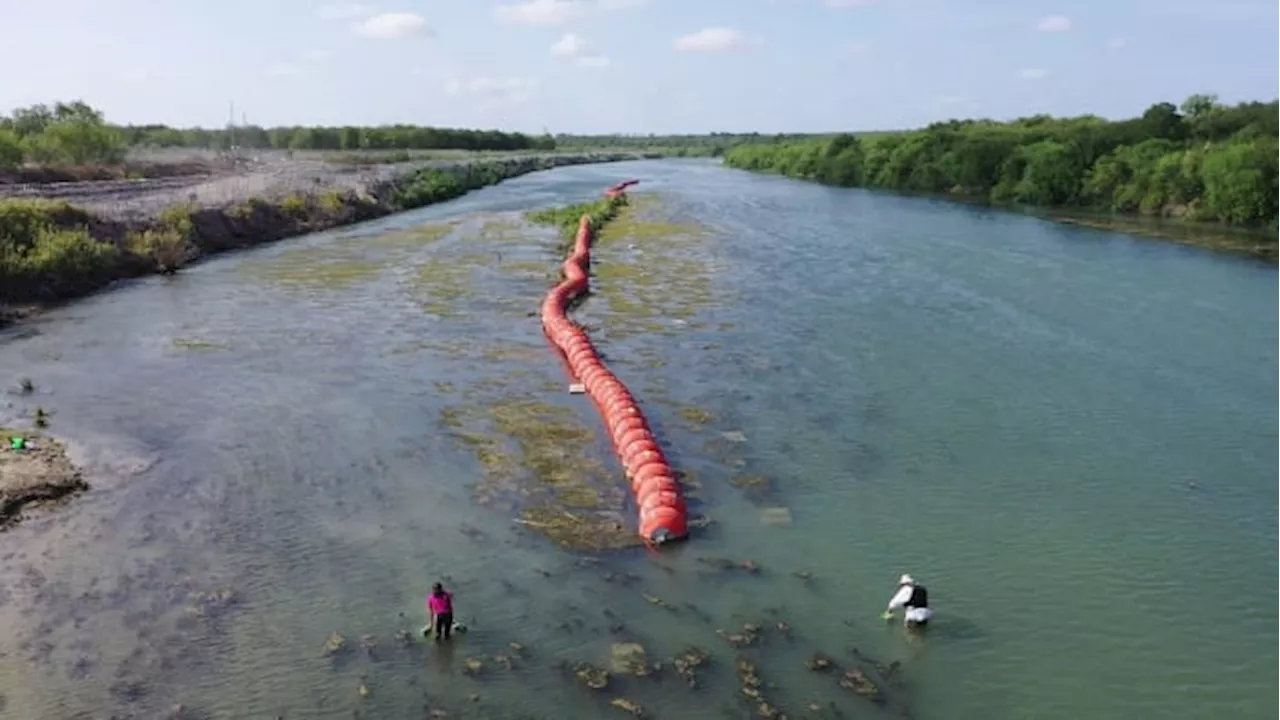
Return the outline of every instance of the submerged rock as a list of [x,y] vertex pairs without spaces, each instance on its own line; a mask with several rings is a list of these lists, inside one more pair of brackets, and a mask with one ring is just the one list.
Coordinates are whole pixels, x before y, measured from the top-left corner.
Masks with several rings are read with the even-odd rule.
[[616,643],[611,646],[611,652],[610,671],[619,674],[630,674],[638,676],[647,676],[651,668],[644,647],[638,643],[629,642],[627,643]]
[[848,689],[859,695],[873,700],[877,700],[881,699],[881,694],[877,686],[869,679],[865,675],[861,670],[854,668],[845,672],[844,676],[839,683],[841,687]]
[[643,718],[647,716],[645,709],[639,703],[625,698],[619,697],[612,700],[611,705],[619,708],[629,713],[633,716],[639,718]]
[[594,690],[601,690],[608,686],[609,682],[609,675],[608,671],[585,662],[577,664],[574,669],[576,677],[587,687]]
[[832,668],[832,661],[827,657],[821,653],[814,653],[806,662],[806,666],[813,671],[826,671]]
[[711,656],[707,650],[694,646],[689,646],[675,656],[672,660],[672,664],[676,671],[687,683],[692,689],[697,687],[697,671],[709,663]]
[[336,632],[332,632],[326,641],[324,647],[324,655],[334,655],[340,652],[346,648],[346,641],[343,636]]

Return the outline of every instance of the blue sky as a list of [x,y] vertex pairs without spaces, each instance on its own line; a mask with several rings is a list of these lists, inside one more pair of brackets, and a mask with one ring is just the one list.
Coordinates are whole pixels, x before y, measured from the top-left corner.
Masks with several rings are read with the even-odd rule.
[[118,122],[219,126],[226,122],[230,100],[256,124],[376,124],[392,122],[559,132],[827,131],[904,128],[954,116],[1013,117],[1035,113],[1129,116],[1160,100],[1180,101],[1194,92],[1215,92],[1225,101],[1276,98],[1280,82],[1276,28],[1280,23],[1275,0],[984,0],[373,0],[358,4],[281,0],[0,0],[6,57],[0,109],[61,99],[84,99]]

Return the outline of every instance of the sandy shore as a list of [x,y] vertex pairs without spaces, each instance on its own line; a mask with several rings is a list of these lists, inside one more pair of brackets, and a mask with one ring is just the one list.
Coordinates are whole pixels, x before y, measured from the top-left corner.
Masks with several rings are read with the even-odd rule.
[[[22,519],[24,512],[40,506],[58,502],[88,488],[81,472],[70,460],[60,442],[38,431],[0,427],[0,489],[0,531]],[[26,446],[20,449],[12,448],[11,437],[25,438]]]

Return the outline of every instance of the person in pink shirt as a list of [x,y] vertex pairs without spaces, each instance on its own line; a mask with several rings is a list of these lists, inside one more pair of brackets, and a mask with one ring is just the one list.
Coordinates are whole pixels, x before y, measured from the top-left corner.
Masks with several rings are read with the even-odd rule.
[[443,638],[447,639],[451,637],[453,622],[452,594],[444,590],[442,583],[434,583],[431,594],[427,597],[427,605],[432,621],[431,626],[437,639]]

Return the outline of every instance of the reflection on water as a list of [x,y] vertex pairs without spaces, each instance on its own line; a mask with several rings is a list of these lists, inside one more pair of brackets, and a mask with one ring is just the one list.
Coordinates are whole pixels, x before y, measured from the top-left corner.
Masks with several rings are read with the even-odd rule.
[[[1275,405],[1276,324],[1257,322],[1256,307],[1275,298],[1275,274],[1247,263],[950,205],[758,178],[695,161],[567,168],[517,179],[441,206],[214,260],[176,278],[154,278],[78,303],[5,337],[0,352],[5,375],[30,376],[95,486],[83,499],[0,535],[0,713],[17,718],[160,716],[245,717],[625,717],[634,701],[656,718],[749,717],[778,707],[792,717],[1046,718],[1262,716],[1275,689],[1275,591],[1253,585],[1276,567]],[[524,499],[476,504],[486,465],[441,418],[517,394],[565,408],[596,440],[578,454],[617,472],[593,408],[563,391],[565,379],[533,316],[558,258],[550,235],[519,223],[521,209],[587,199],[622,177],[640,176],[649,212],[598,247],[598,293],[580,311],[612,363],[640,397],[710,525],[682,548],[581,553],[559,550],[514,516]],[[877,617],[903,570],[930,585],[938,616],[922,638]],[[469,632],[441,645],[418,635],[431,582],[449,585]],[[0,405],[0,422],[27,411],[16,396]],[[645,222],[699,229],[685,233],[645,233]],[[681,273],[662,283],[645,256]],[[630,523],[635,509],[621,492],[616,510]],[[615,671],[599,692],[595,668]]]

